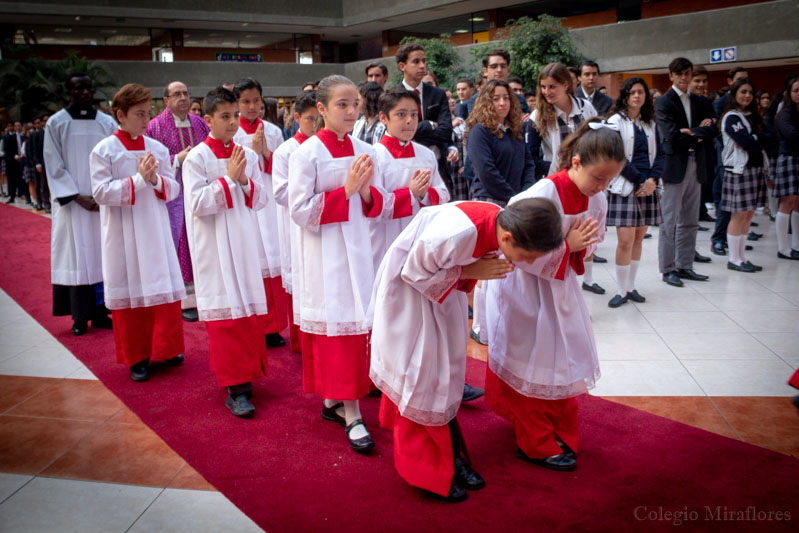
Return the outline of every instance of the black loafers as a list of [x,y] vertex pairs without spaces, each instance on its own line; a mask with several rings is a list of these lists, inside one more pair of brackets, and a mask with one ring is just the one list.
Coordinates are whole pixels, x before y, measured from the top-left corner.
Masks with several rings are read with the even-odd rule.
[[184,355],[182,354],[178,354],[177,356],[167,359],[164,361],[165,365],[170,366],[180,366],[183,364],[184,360]]
[[485,481],[477,472],[473,470],[469,464],[460,457],[455,457],[454,462],[455,469],[454,480],[456,481],[468,490],[478,490],[485,487]]
[[88,321],[74,321],[71,331],[73,335],[78,336],[85,334],[87,330],[88,326]]
[[605,289],[600,286],[596,283],[589,285],[583,281],[582,285],[582,289],[595,294],[600,295],[605,294]]
[[249,400],[246,394],[240,394],[234,397],[235,396],[229,394],[226,400],[226,407],[236,416],[242,418],[252,418],[255,412],[255,408]]
[[752,264],[750,261],[746,260],[748,261],[743,262],[756,270],[754,271],[762,271],[763,269],[763,267],[758,265]]
[[265,334],[265,340],[266,346],[271,348],[282,347],[286,345],[286,343],[282,336],[277,333]]
[[726,253],[726,248],[723,243],[719,242],[714,242],[711,247],[711,251],[716,255],[724,256],[727,252]]
[[601,257],[595,254],[594,254],[593,258],[593,262],[599,264],[607,263],[607,259]]
[[198,312],[196,308],[189,309],[182,309],[182,317],[184,321],[191,322],[197,322],[199,319]]
[[639,294],[637,290],[634,289],[633,291],[627,292],[626,297],[627,299],[637,303],[644,303],[646,300],[646,298]]
[[684,282],[681,280],[676,271],[672,271],[667,273],[664,273],[662,277],[663,281],[672,286],[679,287],[684,287]]
[[430,492],[429,494],[433,495],[436,498],[448,502],[460,502],[466,500],[468,494],[464,487],[460,485],[456,479],[453,479],[449,492],[448,496],[443,496]]
[[608,306],[611,308],[617,308],[624,304],[628,301],[626,297],[617,294],[609,301]]
[[338,409],[343,407],[343,403],[340,402],[330,407],[323,406],[321,413],[321,417],[325,420],[334,422],[339,423],[343,427],[347,426],[345,420],[337,411]]
[[691,269],[678,269],[676,272],[678,277],[682,279],[687,279],[693,281],[707,281],[710,276],[698,274]]
[[356,439],[350,438],[350,433],[353,428],[360,425],[366,426],[361,419],[356,419],[345,428],[350,447],[358,453],[366,453],[373,449],[375,445],[371,435],[368,434],[362,438]]
[[[778,250],[777,257],[781,259],[795,260],[799,260],[799,251],[797,251],[792,249],[789,256],[781,253]],[[73,331],[74,333],[74,328]]]
[[572,453],[563,453],[551,456],[544,459],[537,459],[531,458],[524,453],[521,449],[517,449],[517,456],[524,460],[545,468],[558,471],[570,471],[575,469],[577,465],[576,456]]
[[149,363],[149,359],[146,359],[130,367],[130,375],[132,380],[136,382],[144,382],[150,379],[150,374],[148,365]]
[[752,273],[757,271],[754,266],[746,262],[744,262],[739,265],[737,265],[731,262],[728,262],[727,269],[735,271],[747,273]]
[[473,387],[466,383],[464,383],[464,388],[462,401],[467,402],[475,400],[483,396],[485,392],[484,390],[479,388]]

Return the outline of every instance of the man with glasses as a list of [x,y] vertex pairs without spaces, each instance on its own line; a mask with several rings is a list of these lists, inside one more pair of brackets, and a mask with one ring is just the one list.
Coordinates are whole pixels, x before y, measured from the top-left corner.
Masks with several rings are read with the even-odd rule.
[[[486,77],[486,81],[497,79],[507,81],[510,73],[510,55],[505,49],[493,49],[488,52],[482,60],[483,68],[483,73]],[[526,102],[523,94],[517,94],[523,114],[523,122],[529,119],[530,109]],[[465,103],[467,111],[465,119],[470,115],[475,103],[478,93],[476,93],[469,99]]]
[[191,97],[187,87],[183,82],[175,81],[166,86],[164,93],[165,110],[151,121],[145,134],[165,145],[169,150],[175,176],[181,187],[180,195],[174,200],[167,203],[173,239],[177,250],[181,269],[186,288],[187,297],[182,303],[184,320],[193,322],[198,320],[194,290],[193,275],[185,225],[183,201],[182,164],[191,149],[205,140],[210,130],[203,118],[189,113]]

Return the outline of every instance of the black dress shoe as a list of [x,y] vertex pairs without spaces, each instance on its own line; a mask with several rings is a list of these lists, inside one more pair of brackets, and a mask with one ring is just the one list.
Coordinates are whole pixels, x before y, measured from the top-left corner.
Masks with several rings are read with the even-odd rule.
[[778,258],[783,259],[795,260],[799,260],[799,252],[795,250],[792,249],[790,255],[785,255],[778,251],[777,256]]
[[460,457],[456,457],[454,460],[455,471],[454,478],[457,481],[468,490],[478,490],[485,487],[485,481],[476,471],[472,469],[470,465]]
[[695,256],[694,260],[695,262],[704,263],[709,263],[712,261],[710,257],[706,256],[704,256],[695,251]]
[[622,296],[618,294],[617,294],[609,301],[608,306],[611,308],[617,308],[621,306],[622,305],[627,303],[627,298]]
[[183,364],[184,360],[185,359],[183,354],[178,354],[177,356],[167,359],[164,361],[165,365],[170,366],[180,366]]
[[760,239],[760,238],[764,235],[753,232],[750,231],[748,235],[746,240],[749,241],[756,241]]
[[684,287],[684,283],[677,274],[676,270],[663,274],[663,281],[672,286],[679,287]]
[[247,394],[241,394],[234,396],[229,394],[226,400],[226,407],[236,416],[242,418],[252,418],[255,412],[255,408],[249,400]]
[[358,439],[352,439],[349,435],[351,430],[358,425],[366,426],[361,419],[356,419],[345,428],[350,447],[355,451],[359,453],[366,453],[374,448],[375,444],[370,434]]
[[488,344],[486,343],[481,341],[480,336],[479,334],[472,329],[470,329],[469,337],[479,344],[482,345],[486,346]]
[[745,249],[746,251],[750,251],[753,250],[753,247],[749,245],[745,245]]
[[444,501],[451,502],[460,502],[466,500],[468,495],[466,489],[457,481],[453,477],[453,479],[449,492],[447,496],[443,496],[431,492],[430,494],[436,498]]
[[627,292],[626,297],[627,299],[637,303],[644,303],[646,300],[646,298],[639,294],[637,290],[633,289],[635,290]]
[[113,322],[111,318],[106,315],[101,315],[91,320],[91,324],[93,328],[106,329],[113,329]]
[[132,380],[136,382],[144,382],[150,379],[150,374],[148,365],[149,363],[149,359],[146,359],[130,367],[130,375]]
[[724,256],[727,253],[726,248],[723,243],[718,242],[714,242],[711,247],[711,251],[716,255]]
[[759,227],[759,223],[755,222],[750,222],[750,227]]
[[678,277],[682,279],[686,279],[694,281],[707,281],[710,277],[706,275],[701,275],[696,273],[691,269],[678,269],[676,272]]
[[571,457],[576,460],[577,458],[577,453],[567,445],[564,443],[565,444],[561,444],[561,448],[563,451],[564,455],[570,456]]
[[732,262],[728,262],[727,269],[741,272],[750,273],[756,272],[755,268],[746,263],[741,263],[740,265],[736,265]]
[[71,331],[72,331],[73,335],[78,336],[85,334],[87,330],[88,326],[88,321],[74,321]]
[[646,233],[644,237],[644,239],[650,239],[652,238],[652,234],[650,233]]
[[199,319],[198,312],[196,308],[189,309],[182,309],[182,317],[184,321],[191,322],[197,322]]
[[607,263],[607,259],[601,257],[595,254],[594,254],[593,258],[593,262],[599,264]]
[[517,449],[517,456],[522,459],[542,467],[558,471],[568,471],[573,470],[577,467],[576,458],[571,454],[563,453],[551,456],[544,459],[537,459],[531,458],[524,453],[521,449]]
[[700,231],[704,232],[709,231],[709,228],[704,226],[698,225],[698,231]]
[[754,271],[762,271],[763,269],[763,267],[758,265],[756,265],[747,260],[747,261],[743,262],[756,270]]
[[605,289],[600,286],[596,283],[589,285],[583,281],[582,285],[582,289],[593,293],[599,295],[605,294]]
[[323,404],[321,415],[324,420],[330,421],[338,423],[343,427],[347,426],[345,420],[337,411],[338,409],[343,407],[343,403],[339,402],[333,406],[327,407]]
[[699,219],[699,221],[706,222],[715,222],[715,218],[706,213],[702,215],[701,215]]
[[282,347],[286,345],[285,340],[277,333],[271,333],[265,335],[265,340],[266,346],[271,348]]
[[462,401],[467,402],[475,400],[483,396],[485,392],[484,390],[479,388],[473,387],[466,383],[464,383],[464,388]]

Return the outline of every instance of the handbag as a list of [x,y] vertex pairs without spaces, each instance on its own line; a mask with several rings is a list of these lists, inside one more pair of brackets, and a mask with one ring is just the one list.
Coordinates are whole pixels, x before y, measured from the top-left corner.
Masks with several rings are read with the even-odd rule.
[[629,196],[633,192],[634,188],[633,184],[628,180],[623,177],[624,176],[619,175],[612,179],[609,185],[608,189],[610,193],[625,197]]

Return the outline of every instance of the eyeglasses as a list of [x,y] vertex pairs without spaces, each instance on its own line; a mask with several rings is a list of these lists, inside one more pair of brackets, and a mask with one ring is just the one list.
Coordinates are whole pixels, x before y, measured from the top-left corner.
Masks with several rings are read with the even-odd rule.
[[505,63],[493,63],[487,65],[487,69],[491,70],[495,70],[507,68],[509,64]]
[[178,97],[176,98],[185,97],[183,96],[188,97],[191,95],[188,91],[178,91],[168,96],[169,98],[173,98]]

